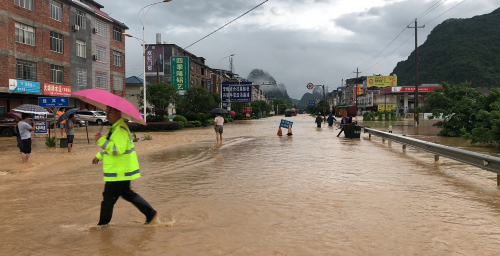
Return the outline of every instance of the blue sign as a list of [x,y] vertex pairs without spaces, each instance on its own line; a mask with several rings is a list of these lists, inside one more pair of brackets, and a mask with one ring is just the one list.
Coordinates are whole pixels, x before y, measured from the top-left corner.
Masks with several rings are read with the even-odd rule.
[[309,105],[308,103],[309,106],[314,106],[312,107],[316,106],[316,101],[309,101]]
[[230,102],[251,103],[252,101],[252,83],[250,82],[243,82],[239,83],[229,82],[225,82],[223,83],[222,84],[222,102]]
[[27,81],[21,80],[9,79],[9,92],[27,93],[34,94],[40,94],[40,84],[39,82]]
[[341,91],[343,87],[338,87],[337,90],[340,91]]
[[206,81],[206,85],[207,91],[211,91],[212,90],[211,79],[207,79]]
[[47,124],[46,120],[47,118],[47,114],[43,113],[44,114],[34,113],[33,116],[34,121],[36,122],[35,127],[35,134],[48,134],[47,129]]
[[69,101],[67,97],[59,98],[54,98],[46,97],[48,98],[42,97],[40,97],[38,98],[39,102],[39,106],[44,107],[68,107],[69,105]]
[[290,127],[290,129],[293,125],[293,122],[285,120],[286,119],[281,119],[280,127],[282,127],[288,129],[289,125]]

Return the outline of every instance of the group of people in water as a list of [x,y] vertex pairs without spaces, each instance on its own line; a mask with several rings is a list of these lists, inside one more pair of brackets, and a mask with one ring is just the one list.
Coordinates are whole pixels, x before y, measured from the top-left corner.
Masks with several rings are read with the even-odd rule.
[[[343,125],[350,124],[354,123],[353,122],[352,117],[348,117],[346,113],[343,113],[342,116],[341,123],[340,121],[341,129],[341,130],[337,136],[338,138],[340,135],[344,130]],[[327,119],[328,123],[328,126],[333,126],[333,122],[336,121],[337,121],[333,114],[331,113],[330,113]],[[324,119],[323,118],[320,113],[316,118],[315,123],[316,121],[317,127],[317,128],[321,128],[321,124],[322,124]]]

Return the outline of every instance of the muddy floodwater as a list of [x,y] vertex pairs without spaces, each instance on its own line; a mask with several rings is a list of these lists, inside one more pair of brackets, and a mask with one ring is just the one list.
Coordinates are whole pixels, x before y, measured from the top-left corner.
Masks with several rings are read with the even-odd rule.
[[[132,182],[132,188],[150,202],[160,214],[162,224],[143,227],[144,216],[128,202],[120,199],[116,205],[111,225],[102,228],[96,227],[104,183],[102,179],[102,164],[92,165],[91,160],[99,148],[91,141],[87,142],[85,128],[78,128],[72,154],[68,154],[66,149],[47,148],[43,137],[35,138],[30,164],[23,164],[14,138],[0,138],[0,255],[500,255],[500,192],[496,185],[496,174],[442,157],[436,164],[432,154],[410,148],[403,152],[400,144],[384,142],[379,138],[361,134],[361,139],[348,139],[336,136],[339,130],[326,126],[317,130],[313,117],[306,115],[286,118],[293,122],[292,137],[276,135],[281,116],[224,125],[224,142],[216,146],[213,128],[198,128],[166,133],[148,133],[153,139],[136,142],[142,177]],[[438,137],[431,121],[424,121],[416,128],[411,121],[393,123],[373,122],[363,124],[385,131],[392,125],[394,133],[497,156],[497,149],[472,146],[462,139]],[[99,127],[89,127],[90,139]]]

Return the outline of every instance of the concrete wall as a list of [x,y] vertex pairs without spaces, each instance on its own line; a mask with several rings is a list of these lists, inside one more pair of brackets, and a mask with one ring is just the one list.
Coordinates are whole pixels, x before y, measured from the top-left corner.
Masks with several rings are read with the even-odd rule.
[[[70,69],[71,77],[70,81],[72,93],[82,90],[92,88],[93,80],[92,64],[93,62],[92,57],[93,53],[92,48],[92,27],[93,14],[87,13],[85,9],[72,6],[70,8],[70,23],[69,21],[70,30],[69,43],[71,44],[70,51],[70,62],[71,64]],[[86,14],[85,21],[86,28],[80,28],[79,31],[73,31],[72,26],[76,24],[76,10],[82,11]],[[78,86],[77,81],[77,69],[82,69],[87,70],[87,86]],[[76,39],[81,40],[86,42],[86,57],[84,58],[76,55]]]

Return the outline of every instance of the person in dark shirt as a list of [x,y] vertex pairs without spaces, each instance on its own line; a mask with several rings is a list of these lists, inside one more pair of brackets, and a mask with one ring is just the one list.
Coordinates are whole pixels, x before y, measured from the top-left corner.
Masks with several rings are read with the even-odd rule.
[[321,123],[323,122],[323,118],[321,116],[321,112],[316,118],[315,122],[317,123],[317,128],[321,128]]

